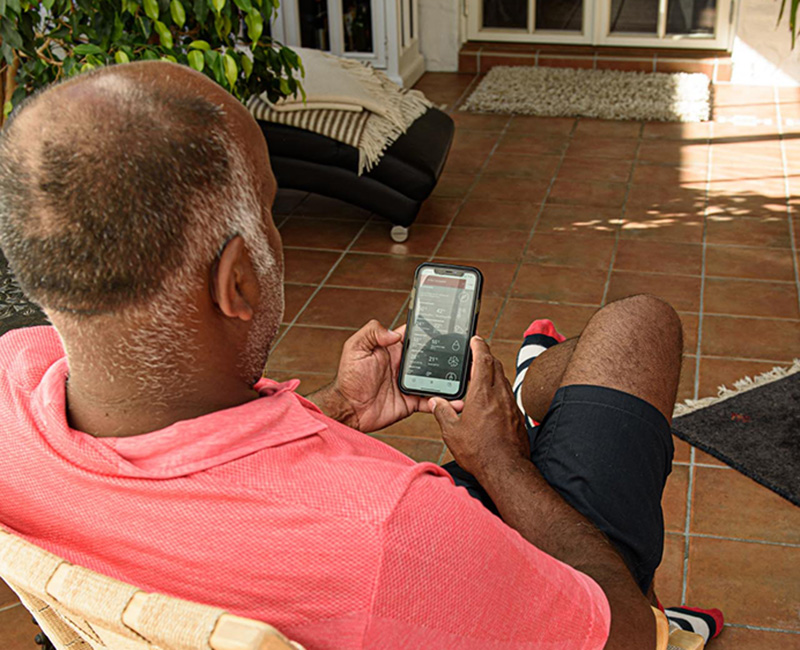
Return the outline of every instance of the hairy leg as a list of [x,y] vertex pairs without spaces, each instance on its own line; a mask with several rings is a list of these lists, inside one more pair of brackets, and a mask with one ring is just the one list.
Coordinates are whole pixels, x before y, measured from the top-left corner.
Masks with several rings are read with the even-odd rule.
[[599,310],[592,318],[579,338],[566,341],[547,350],[534,360],[525,378],[522,390],[522,400],[527,414],[535,420],[543,419],[557,389],[561,386],[580,384],[598,385],[619,390],[636,396],[652,404],[671,422],[679,379],[682,347],[682,332],[680,320],[672,307],[659,299],[646,295],[637,295],[614,302]]
[[522,385],[522,402],[526,414],[535,421],[540,422],[544,419],[555,393],[560,385],[565,371],[578,341],[577,337],[562,342],[546,350],[534,359],[529,368]]

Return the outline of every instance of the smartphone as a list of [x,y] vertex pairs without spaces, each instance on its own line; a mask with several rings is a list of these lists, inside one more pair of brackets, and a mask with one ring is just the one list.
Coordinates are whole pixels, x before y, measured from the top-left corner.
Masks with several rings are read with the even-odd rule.
[[469,341],[476,331],[483,280],[481,272],[474,267],[424,263],[416,269],[409,310],[398,382],[399,389],[406,394],[442,397],[450,400],[462,398],[466,392],[471,359]]

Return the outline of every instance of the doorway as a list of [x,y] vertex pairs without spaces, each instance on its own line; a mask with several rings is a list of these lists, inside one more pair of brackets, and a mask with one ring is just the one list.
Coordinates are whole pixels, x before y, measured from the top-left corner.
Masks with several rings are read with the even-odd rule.
[[708,49],[729,49],[729,37],[734,14],[733,0],[464,0],[468,18],[468,39],[475,40],[538,43],[552,43],[663,48]]

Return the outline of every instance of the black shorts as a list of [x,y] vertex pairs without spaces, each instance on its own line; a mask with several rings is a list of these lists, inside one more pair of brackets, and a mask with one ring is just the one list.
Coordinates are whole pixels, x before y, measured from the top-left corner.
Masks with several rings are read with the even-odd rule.
[[[565,500],[597,526],[611,541],[620,553],[643,592],[648,590],[663,553],[664,529],[661,501],[664,486],[671,469],[674,450],[669,422],[654,406],[632,395],[613,389],[589,385],[574,385],[558,389],[542,424],[529,429],[531,459],[547,481]],[[498,511],[489,496],[473,476],[452,462],[444,466],[458,485],[463,486],[496,515]]]

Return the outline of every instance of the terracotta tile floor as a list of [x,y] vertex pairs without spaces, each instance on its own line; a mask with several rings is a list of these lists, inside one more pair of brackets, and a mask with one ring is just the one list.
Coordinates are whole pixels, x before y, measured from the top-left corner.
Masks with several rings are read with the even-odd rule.
[[[599,306],[634,293],[650,292],[669,300],[682,315],[686,345],[680,399],[712,395],[719,385],[790,362],[800,354],[799,263],[800,220],[794,214],[800,201],[800,89],[751,88],[722,85],[715,88],[715,122],[704,124],[639,123],[452,113],[457,126],[454,146],[440,182],[403,245],[391,242],[385,220],[337,201],[290,191],[280,193],[274,210],[286,247],[287,305],[285,323],[267,370],[274,379],[300,377],[301,392],[315,389],[332,379],[342,341],[372,316],[391,326],[404,321],[410,280],[416,265],[428,259],[477,264],[487,277],[480,329],[511,373],[519,335],[534,317],[550,317],[566,335],[576,335]],[[712,649],[800,649],[800,510],[711,457],[677,441],[675,466],[664,499],[667,534],[665,555],[657,576],[657,590],[664,603],[715,606],[725,611],[728,627]],[[418,415],[374,435],[420,461],[442,462],[450,458],[430,416]],[[14,597],[0,584],[0,634],[3,648],[33,650],[34,628]],[[478,80],[473,75],[426,74],[417,85],[435,102],[452,110]]]

